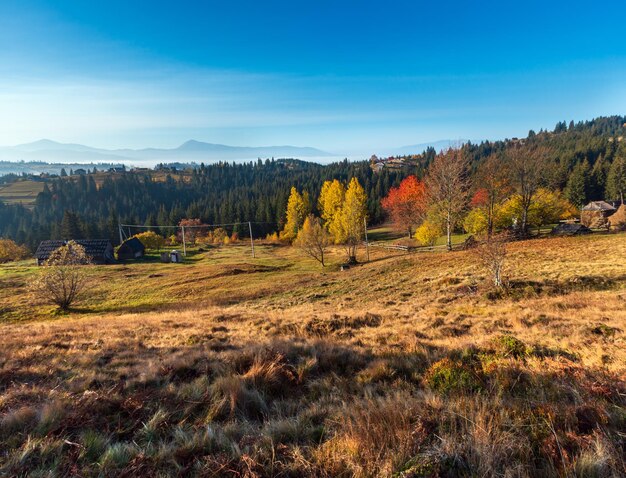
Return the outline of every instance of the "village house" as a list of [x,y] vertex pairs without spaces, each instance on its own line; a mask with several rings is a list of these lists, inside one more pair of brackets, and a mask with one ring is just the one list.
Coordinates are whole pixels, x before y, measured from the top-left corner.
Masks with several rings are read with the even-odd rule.
[[[91,262],[95,264],[108,264],[114,262],[114,252],[113,247],[110,241],[105,239],[99,239],[95,240],[75,240],[75,242],[83,247],[87,256],[89,257]],[[69,241],[63,240],[46,240],[41,242],[35,254],[36,261],[39,266],[43,265],[53,252],[60,247],[64,246]]]

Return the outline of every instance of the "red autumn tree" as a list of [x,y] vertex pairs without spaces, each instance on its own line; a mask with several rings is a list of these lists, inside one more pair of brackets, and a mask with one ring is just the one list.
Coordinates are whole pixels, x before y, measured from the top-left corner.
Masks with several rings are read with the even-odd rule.
[[488,190],[484,188],[479,188],[474,194],[470,202],[470,208],[483,207],[489,204],[489,194]]
[[182,219],[179,223],[180,228],[177,234],[178,241],[182,243],[183,237],[183,229],[184,231],[184,238],[187,243],[195,244],[197,238],[199,237],[206,236],[209,227],[202,223],[201,219]]
[[383,208],[388,212],[396,228],[407,232],[410,238],[414,230],[423,220],[426,214],[427,206],[426,191],[424,183],[414,176],[409,176],[402,181],[398,187],[391,188],[387,197],[383,198],[382,203]]

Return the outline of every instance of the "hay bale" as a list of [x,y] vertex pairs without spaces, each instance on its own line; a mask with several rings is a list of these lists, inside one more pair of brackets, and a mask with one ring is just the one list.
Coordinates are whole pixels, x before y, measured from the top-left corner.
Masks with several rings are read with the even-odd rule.
[[621,204],[615,213],[608,217],[608,221],[610,229],[626,230],[626,204]]
[[581,216],[581,224],[587,227],[596,229],[603,228],[607,227],[607,220],[603,211],[582,211]]

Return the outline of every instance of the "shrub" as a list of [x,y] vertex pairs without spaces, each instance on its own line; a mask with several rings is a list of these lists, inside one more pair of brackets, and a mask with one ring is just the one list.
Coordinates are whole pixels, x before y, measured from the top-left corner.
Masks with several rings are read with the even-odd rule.
[[508,250],[507,249],[507,244],[510,239],[509,234],[505,232],[493,236],[487,237],[486,240],[475,249],[475,253],[486,272],[490,275],[494,285],[497,288],[501,288],[505,285],[503,277]]
[[134,235],[144,245],[146,249],[153,250],[160,250],[165,244],[165,238],[153,231],[147,231]]
[[478,372],[474,366],[461,360],[453,360],[449,358],[444,358],[431,366],[426,373],[425,380],[429,387],[434,390],[445,395],[460,392],[476,392],[481,390],[483,386],[480,372]]
[[527,353],[527,347],[523,342],[512,335],[508,334],[504,334],[494,338],[490,342],[491,347],[498,356],[504,357],[523,358]]
[[274,232],[275,233],[268,233],[265,240],[268,242],[274,243],[278,243],[280,242],[279,238],[278,233]]
[[438,225],[431,221],[426,220],[418,227],[416,231],[414,236],[417,241],[424,246],[433,246],[438,238],[441,236],[441,229]]
[[0,239],[0,264],[16,260],[19,260],[27,258],[29,254],[27,249],[23,246],[18,245],[13,241],[9,239]]
[[77,299],[87,286],[87,276],[83,266],[91,262],[82,246],[73,241],[69,241],[68,243],[60,247],[52,253],[41,270],[39,276],[31,285],[31,289],[41,300],[55,304],[62,310],[68,310]]

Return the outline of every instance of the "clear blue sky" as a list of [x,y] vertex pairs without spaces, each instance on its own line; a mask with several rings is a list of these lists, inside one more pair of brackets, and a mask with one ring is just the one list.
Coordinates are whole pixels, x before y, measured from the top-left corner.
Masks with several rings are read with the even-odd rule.
[[339,153],[366,153],[442,139],[496,139],[527,134],[528,129],[552,128],[557,121],[626,113],[626,42],[624,38],[625,2],[541,1],[514,2],[338,1],[165,1],[1,0],[0,13],[0,144],[6,145],[46,138],[103,147],[172,147],[188,139],[239,145],[291,144],[313,146]]

